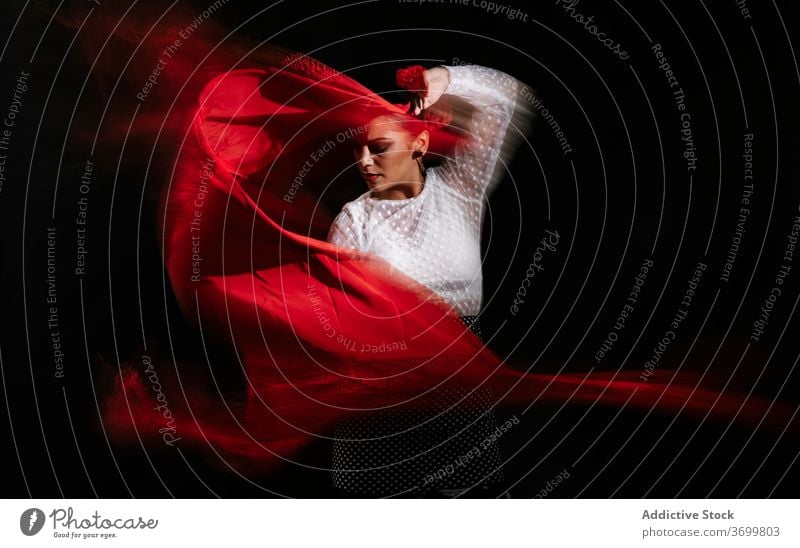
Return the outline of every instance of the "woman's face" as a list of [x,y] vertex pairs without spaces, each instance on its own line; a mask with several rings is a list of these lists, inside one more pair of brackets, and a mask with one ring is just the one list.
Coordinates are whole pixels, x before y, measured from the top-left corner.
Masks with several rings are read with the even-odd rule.
[[428,145],[428,131],[423,131],[415,137],[404,128],[401,123],[388,117],[377,117],[366,126],[366,131],[356,139],[354,146],[354,157],[360,172],[370,190],[379,193],[419,184],[423,180],[414,152],[426,153]]

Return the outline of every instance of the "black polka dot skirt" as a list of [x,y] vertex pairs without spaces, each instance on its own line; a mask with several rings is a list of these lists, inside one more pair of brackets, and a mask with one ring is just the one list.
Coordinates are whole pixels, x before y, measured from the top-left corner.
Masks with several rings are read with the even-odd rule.
[[[503,481],[498,427],[492,407],[494,401],[491,393],[485,389],[468,390],[453,387],[436,390],[430,410],[420,411],[398,408],[373,411],[352,415],[338,424],[334,434],[332,462],[332,483],[343,496],[376,497],[467,497],[496,496]],[[479,337],[481,331],[475,316],[461,318]]]

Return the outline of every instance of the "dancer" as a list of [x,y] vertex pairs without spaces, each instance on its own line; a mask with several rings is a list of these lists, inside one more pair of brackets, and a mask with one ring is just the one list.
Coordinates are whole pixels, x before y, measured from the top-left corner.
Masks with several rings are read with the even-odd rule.
[[[328,238],[332,243],[382,257],[397,270],[425,285],[447,302],[458,316],[480,337],[479,312],[483,300],[480,240],[488,193],[500,178],[499,159],[509,153],[509,126],[515,117],[514,131],[527,119],[519,108],[515,114],[519,84],[514,78],[496,70],[478,66],[441,66],[430,68],[412,67],[398,73],[399,84],[407,73],[416,72],[407,84],[420,87],[411,112],[422,116],[446,94],[462,99],[471,107],[465,138],[436,167],[424,167],[431,136],[424,123],[404,115],[382,115],[370,121],[353,145],[354,158],[368,190],[355,200],[346,204],[333,223]],[[492,411],[492,395],[487,389],[439,394],[441,413],[430,416],[391,410],[351,416],[338,428],[334,452],[334,484],[345,492],[369,495],[417,494],[458,496],[497,495],[502,477],[498,442],[483,444],[497,426]],[[462,400],[470,402],[466,407],[459,404]]]

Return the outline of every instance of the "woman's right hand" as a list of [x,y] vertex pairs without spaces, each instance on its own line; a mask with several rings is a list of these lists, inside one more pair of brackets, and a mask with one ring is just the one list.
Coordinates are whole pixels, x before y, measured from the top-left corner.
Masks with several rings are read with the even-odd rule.
[[426,109],[435,104],[446,91],[449,85],[449,72],[447,68],[443,67],[434,67],[426,70],[423,74],[425,85],[425,89],[418,94],[412,104],[411,112],[415,115],[419,115],[421,111]]

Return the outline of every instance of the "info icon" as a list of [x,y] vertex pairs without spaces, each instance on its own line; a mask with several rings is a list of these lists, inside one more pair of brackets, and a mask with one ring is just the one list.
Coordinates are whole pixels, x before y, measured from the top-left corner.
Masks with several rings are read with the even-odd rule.
[[22,512],[20,519],[20,528],[22,533],[27,536],[33,536],[40,532],[44,525],[45,521],[45,514],[41,509],[35,508],[31,508]]

